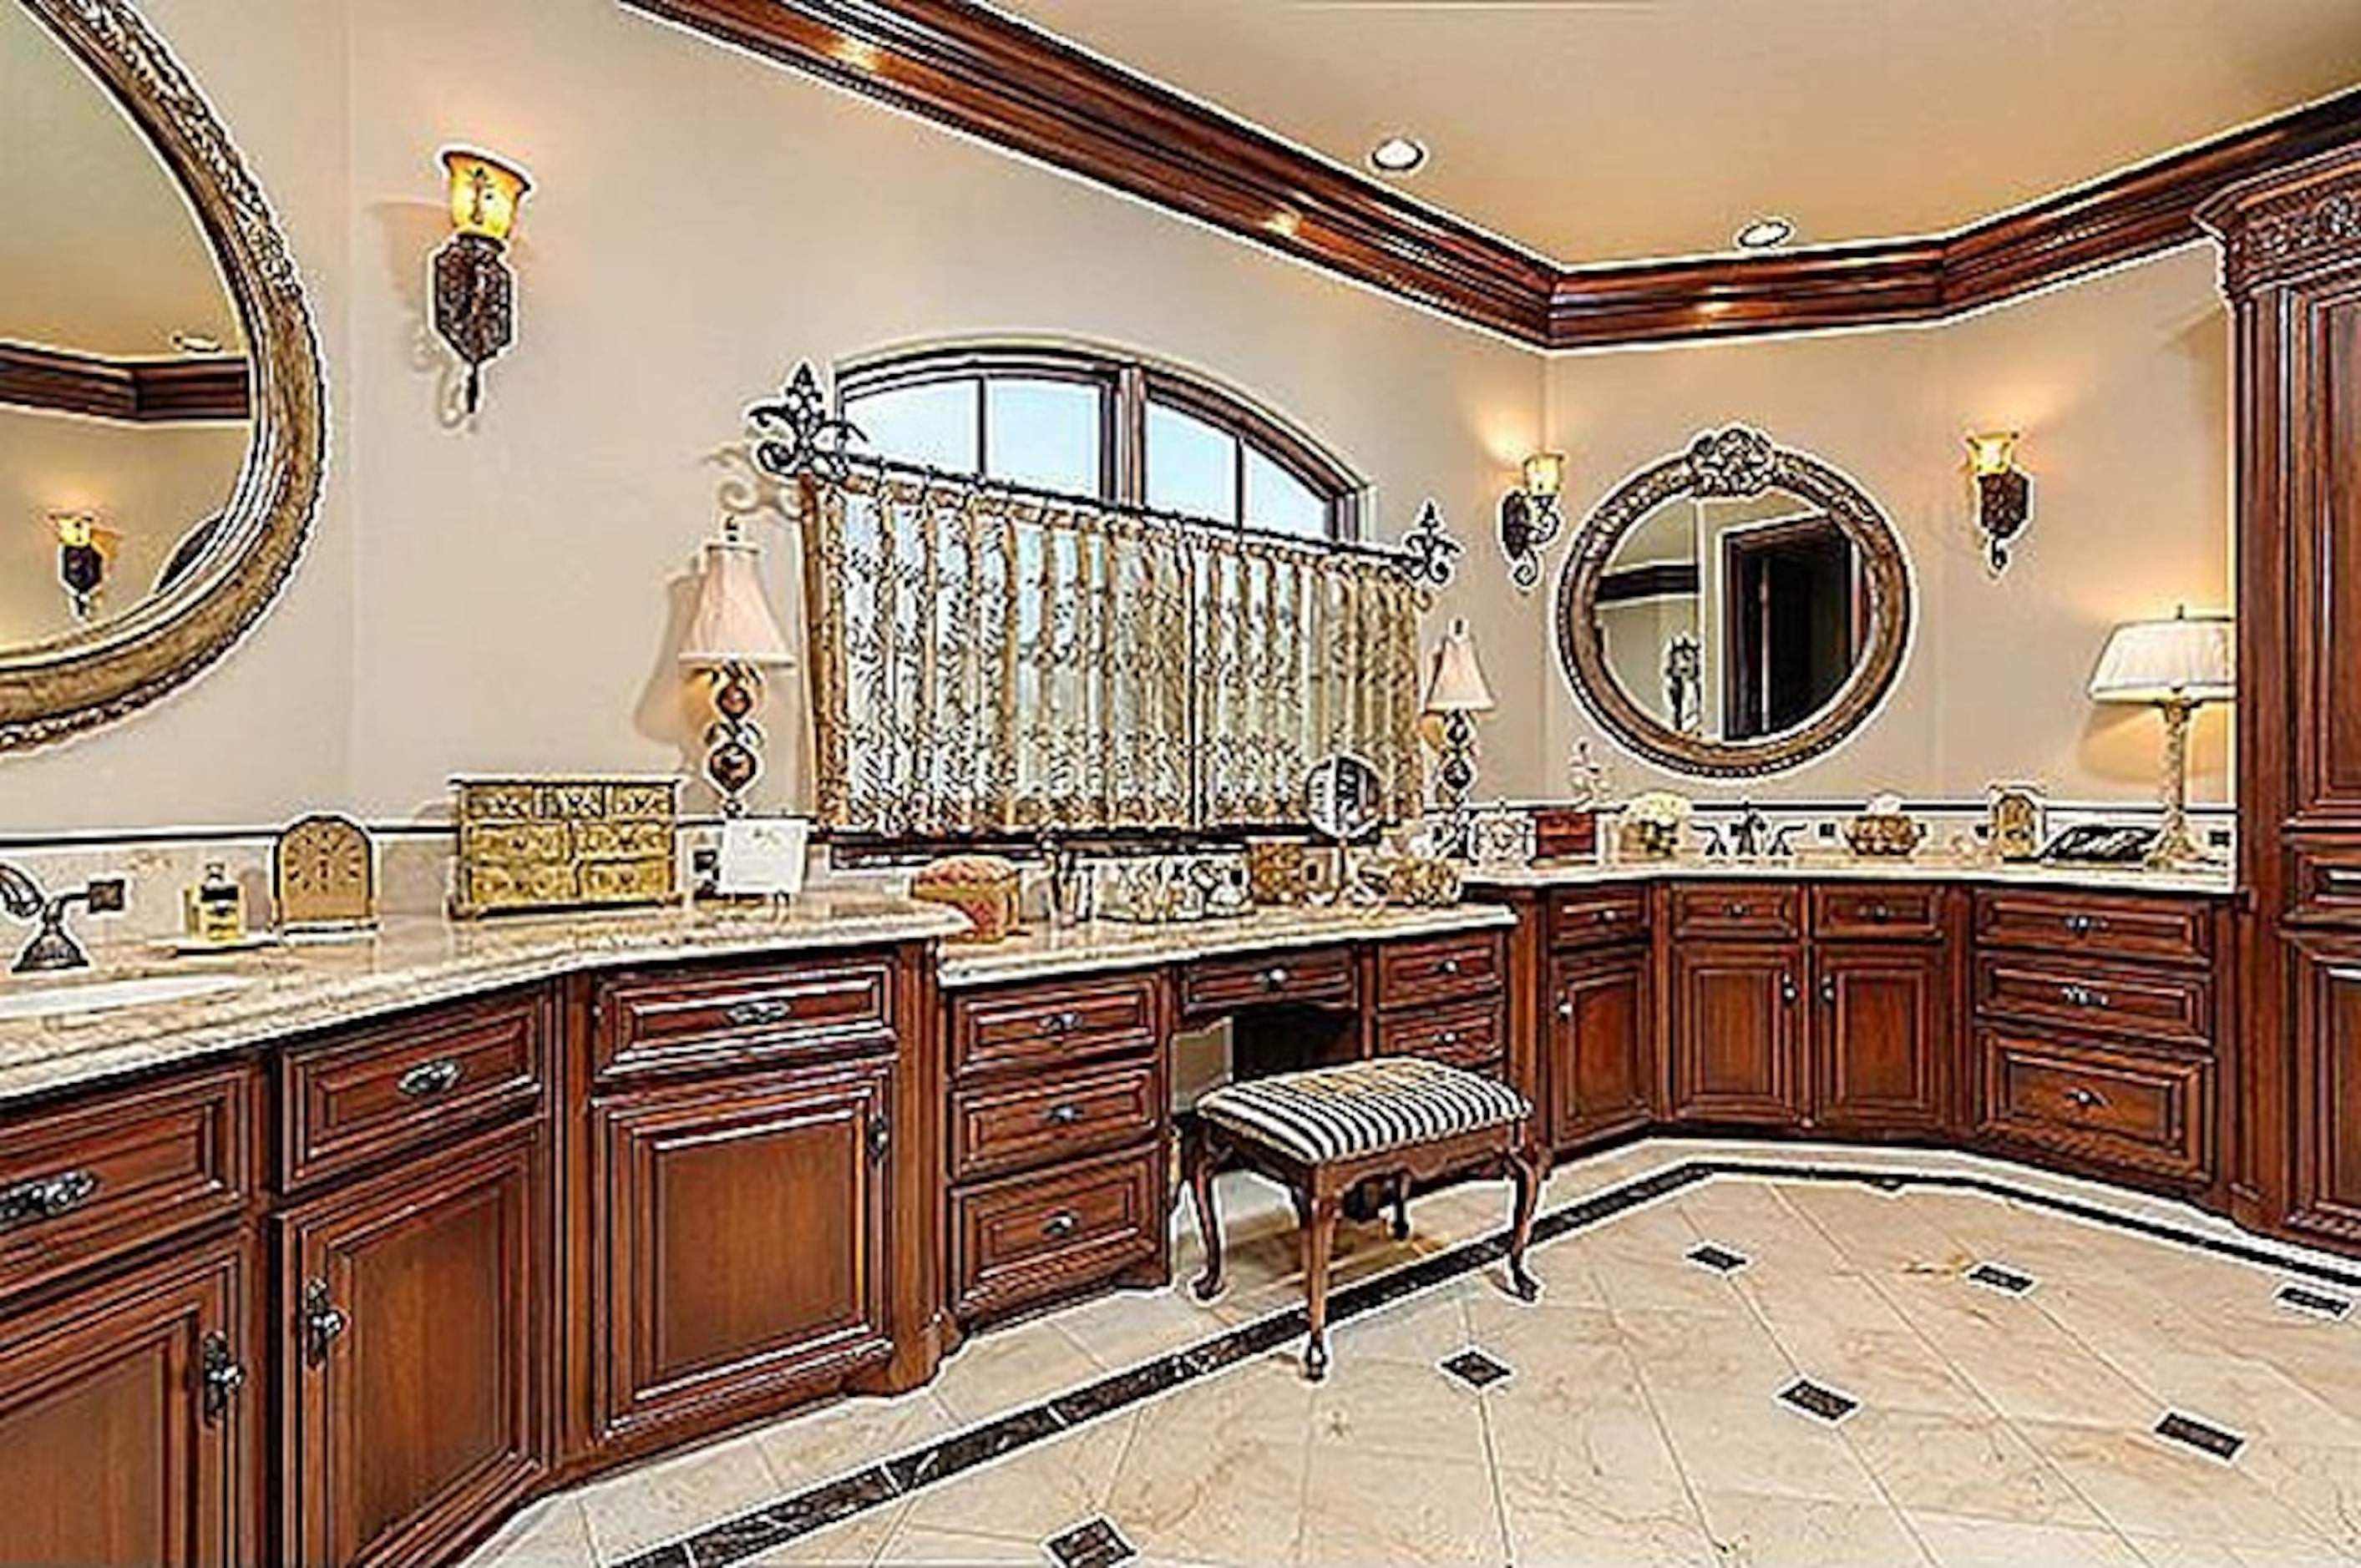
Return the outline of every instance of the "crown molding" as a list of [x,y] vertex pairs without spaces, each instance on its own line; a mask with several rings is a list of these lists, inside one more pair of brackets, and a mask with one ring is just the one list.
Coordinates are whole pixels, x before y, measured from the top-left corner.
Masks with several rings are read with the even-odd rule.
[[244,420],[250,416],[249,367],[242,356],[214,356],[167,360],[114,359],[0,340],[0,404],[140,423]]
[[1587,348],[1938,321],[2199,239],[2196,209],[2241,180],[2361,138],[2361,87],[1942,236],[1773,255],[1576,267],[1560,265],[970,0],[618,0],[625,5],[1540,349]]

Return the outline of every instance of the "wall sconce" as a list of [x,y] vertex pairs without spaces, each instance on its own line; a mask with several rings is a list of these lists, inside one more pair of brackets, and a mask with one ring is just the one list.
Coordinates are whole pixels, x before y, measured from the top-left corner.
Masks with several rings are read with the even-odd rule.
[[1540,552],[1554,540],[1563,524],[1561,499],[1566,458],[1561,452],[1540,452],[1525,458],[1521,466],[1521,488],[1503,496],[1499,510],[1499,541],[1511,568],[1511,580],[1521,591],[1529,591],[1539,584],[1542,569]]
[[1986,541],[1988,564],[1995,576],[2004,571],[2010,561],[2009,543],[2030,522],[2030,477],[2015,464],[2015,448],[2019,436],[2015,431],[1971,434],[1967,439],[1977,491],[1977,523]]
[[60,579],[67,594],[75,620],[87,623],[95,614],[106,575],[109,535],[99,525],[96,514],[82,510],[60,510],[49,512],[46,518],[58,542]]
[[434,254],[433,261],[433,319],[434,329],[468,367],[464,405],[470,415],[478,406],[481,366],[505,350],[514,339],[514,281],[503,257],[515,224],[518,207],[531,182],[522,171],[489,155],[464,148],[445,148],[440,156],[447,175],[453,235]]
[[760,547],[743,537],[737,519],[726,519],[720,537],[707,543],[697,606],[679,659],[684,665],[708,672],[713,680],[716,720],[708,731],[705,773],[719,797],[723,816],[736,817],[745,812],[744,795],[762,773],[762,732],[753,717],[759,703],[762,667],[791,664],[793,656],[763,591],[759,574]]

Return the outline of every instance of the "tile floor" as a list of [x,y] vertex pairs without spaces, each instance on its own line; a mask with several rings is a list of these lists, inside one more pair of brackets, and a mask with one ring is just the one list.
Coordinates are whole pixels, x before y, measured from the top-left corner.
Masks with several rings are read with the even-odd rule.
[[[1649,1564],[2220,1568],[2361,1564],[2361,1319],[2309,1316],[2274,1299],[2293,1275],[1976,1192],[1721,1176],[1536,1248],[1543,1300],[1518,1304],[1488,1267],[1340,1324],[1330,1381],[1315,1389],[1299,1376],[1296,1341],[740,1562],[753,1563],[1050,1563],[1045,1542],[1095,1519],[1107,1519],[1144,1564]],[[790,1494],[1298,1303],[1292,1219],[1277,1190],[1225,1177],[1233,1285],[1211,1308],[1175,1290],[1106,1298],[974,1339],[923,1392],[837,1404],[546,1500],[512,1523],[469,1568],[616,1563]],[[1339,1281],[1367,1277],[1499,1226],[1505,1189],[1474,1184],[1414,1203],[1412,1240],[1393,1245],[1379,1224],[1346,1228]],[[1713,1146],[1647,1145],[1559,1171],[1545,1210],[1713,1149]],[[2154,1433],[2176,1411],[2246,1440],[2227,1463]],[[1778,1401],[1800,1378],[1859,1403],[1831,1424]],[[1472,1345],[1510,1370],[1478,1391],[1438,1365]],[[1986,1261],[2034,1281],[2020,1292],[1966,1277]],[[1184,1205],[1175,1264],[1193,1274],[1199,1247]],[[1721,1269],[1687,1258],[1703,1243],[1745,1258]]]

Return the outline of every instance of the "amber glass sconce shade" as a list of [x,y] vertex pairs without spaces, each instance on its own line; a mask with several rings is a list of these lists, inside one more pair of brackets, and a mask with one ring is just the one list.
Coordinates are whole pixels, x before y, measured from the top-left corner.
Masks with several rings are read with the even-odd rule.
[[2015,451],[2019,436],[2015,431],[1971,434],[1967,439],[1976,488],[1977,524],[1985,540],[1988,565],[1995,575],[2004,572],[2010,561],[2010,544],[2030,521],[2030,477],[2016,466]]
[[1541,574],[1541,553],[1556,536],[1563,526],[1562,496],[1566,460],[1563,452],[1538,452],[1525,458],[1521,467],[1521,487],[1507,493],[1501,499],[1499,515],[1499,545],[1510,565],[1512,581],[1521,591],[1529,591],[1539,584]]
[[519,206],[531,184],[523,171],[487,153],[454,146],[440,154],[447,177],[453,235],[435,253],[433,263],[433,321],[437,333],[466,364],[465,411],[473,415],[479,404],[481,367],[511,346],[515,334],[515,282],[505,260],[505,247],[514,230]]
[[60,510],[48,514],[48,521],[58,543],[60,580],[67,594],[72,612],[77,620],[88,621],[95,615],[106,572],[106,536],[91,512]]

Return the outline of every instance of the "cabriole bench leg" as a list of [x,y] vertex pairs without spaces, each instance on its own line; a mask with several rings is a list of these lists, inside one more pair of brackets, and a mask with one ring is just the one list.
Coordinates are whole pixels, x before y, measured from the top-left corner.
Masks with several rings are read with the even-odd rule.
[[1223,1235],[1214,1201],[1215,1154],[1211,1129],[1202,1120],[1191,1131],[1186,1143],[1185,1162],[1205,1256],[1205,1268],[1192,1286],[1192,1292],[1198,1300],[1211,1300],[1222,1291],[1224,1282],[1224,1255]]
[[1341,1202],[1337,1194],[1317,1191],[1312,1196],[1310,1220],[1301,1231],[1309,1332],[1303,1359],[1306,1376],[1313,1381],[1324,1380],[1330,1359],[1325,1341],[1330,1262]]
[[1541,1186],[1539,1151],[1522,1143],[1512,1146],[1504,1158],[1515,1190],[1513,1226],[1508,1258],[1510,1281],[1520,1299],[1529,1302],[1538,1299],[1540,1284],[1524,1266]]

